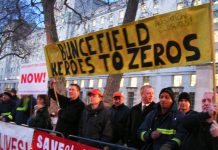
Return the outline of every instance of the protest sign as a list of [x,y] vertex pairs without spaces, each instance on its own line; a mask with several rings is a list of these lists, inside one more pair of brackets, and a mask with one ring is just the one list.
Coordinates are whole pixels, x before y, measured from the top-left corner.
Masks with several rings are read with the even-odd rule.
[[99,150],[96,148],[92,147],[73,141],[72,141],[68,139],[63,138],[40,131],[36,130],[34,134],[32,146],[32,149],[37,150]]
[[20,150],[30,150],[31,147],[34,130],[34,129],[21,126],[11,124],[3,122],[0,121],[0,149],[3,150],[15,150],[13,149]]
[[46,63],[44,62],[40,63],[34,64],[22,64],[20,68],[20,78],[18,86],[18,93],[21,94],[47,94],[48,84],[48,78],[47,74]]
[[147,70],[180,66],[193,65],[212,61],[212,42],[210,4],[205,4],[202,5],[160,15],[137,21],[119,26],[80,36],[53,44],[47,45],[45,48],[46,61],[48,69],[48,73],[49,77],[61,77],[70,76],[89,75],[110,74],[114,74],[132,72]]

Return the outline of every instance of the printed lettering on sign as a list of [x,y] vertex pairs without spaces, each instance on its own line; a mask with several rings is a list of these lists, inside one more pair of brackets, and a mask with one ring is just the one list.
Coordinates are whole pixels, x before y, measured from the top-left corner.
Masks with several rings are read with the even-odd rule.
[[59,77],[70,76],[89,75],[114,74],[147,70],[180,66],[193,65],[212,61],[212,37],[211,28],[210,5],[208,4],[198,6],[184,9],[169,13],[156,16],[126,24],[108,29],[95,32],[80,36],[53,44],[45,46],[46,63],[47,65],[49,77]]

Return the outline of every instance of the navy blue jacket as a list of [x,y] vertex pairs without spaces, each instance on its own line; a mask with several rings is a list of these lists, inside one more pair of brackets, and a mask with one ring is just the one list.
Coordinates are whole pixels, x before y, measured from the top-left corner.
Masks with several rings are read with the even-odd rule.
[[203,113],[196,112],[198,113],[188,115],[184,117],[183,122],[184,127],[188,130],[188,135],[185,139],[181,147],[181,150],[218,150],[218,137],[212,137],[210,133],[210,129],[211,123],[208,123],[206,120],[210,117],[208,113]]
[[156,104],[153,102],[143,110],[142,109],[142,103],[140,103],[131,108],[129,116],[127,123],[128,133],[128,143],[127,143],[129,147],[133,147],[139,149],[145,144],[139,139],[138,140],[137,134],[137,130],[141,124],[144,120],[147,114],[153,110],[154,108],[155,110]]
[[114,104],[110,109],[111,115],[111,121],[113,129],[113,137],[112,141],[113,143],[117,143],[122,144],[127,143],[127,120],[129,116],[130,110],[126,105],[122,104],[116,108]]
[[[181,122],[184,115],[183,113],[177,110],[177,107],[175,103],[171,107],[168,112],[163,115],[159,112],[161,112],[161,107],[159,103],[158,103],[156,109],[149,113],[146,117],[144,121],[139,128],[137,132],[140,139],[145,142],[145,144],[144,149],[149,150],[159,150],[163,144],[168,144],[174,149],[178,149],[186,134],[186,132],[182,126]],[[154,140],[151,137],[151,135],[152,131],[156,131],[154,130],[161,132],[161,136],[158,139]]]

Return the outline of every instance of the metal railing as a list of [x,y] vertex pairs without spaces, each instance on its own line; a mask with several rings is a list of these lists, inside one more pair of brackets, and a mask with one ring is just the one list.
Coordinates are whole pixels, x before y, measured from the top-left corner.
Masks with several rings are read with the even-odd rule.
[[[105,142],[92,139],[82,137],[73,135],[69,135],[68,138],[71,139],[75,139],[79,141],[84,141],[80,143],[85,144],[86,144],[89,145],[89,144],[93,145],[96,145],[102,149],[107,150],[136,150],[135,148],[123,146],[118,144],[109,143]],[[88,143],[90,143],[88,144],[87,143]]]

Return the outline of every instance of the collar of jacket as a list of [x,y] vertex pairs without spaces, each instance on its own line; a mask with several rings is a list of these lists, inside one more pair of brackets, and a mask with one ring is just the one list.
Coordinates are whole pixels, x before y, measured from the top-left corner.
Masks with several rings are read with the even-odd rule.
[[81,100],[80,99],[78,96],[78,98],[74,100],[70,99],[71,104],[72,103],[75,103]]
[[117,108],[114,104],[112,107],[114,109],[118,110],[124,107],[124,104],[119,105]]
[[104,109],[104,105],[103,101],[101,101],[98,106],[97,109],[92,109],[91,104],[90,104],[86,107],[89,112],[92,113],[97,113]]
[[[172,106],[168,109],[167,113],[173,111],[173,112],[177,111],[177,106],[176,102],[173,102]],[[159,101],[157,104],[156,111],[160,112],[161,110],[161,106]]]

